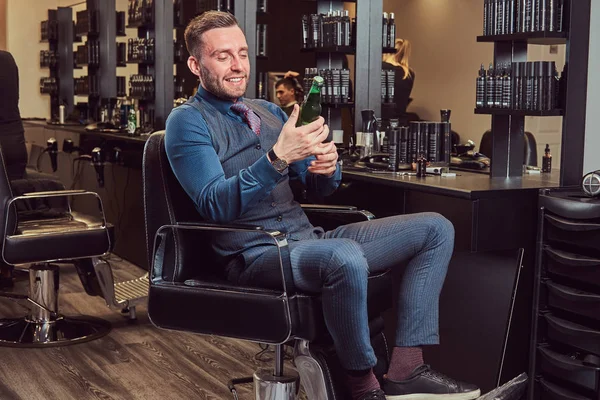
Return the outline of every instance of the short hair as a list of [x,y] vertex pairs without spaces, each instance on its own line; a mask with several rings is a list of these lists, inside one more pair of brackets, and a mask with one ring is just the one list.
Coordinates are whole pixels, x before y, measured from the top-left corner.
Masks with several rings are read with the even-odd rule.
[[276,89],[279,85],[283,85],[288,89],[292,89],[296,90],[297,88],[297,81],[289,78],[282,78],[278,80],[277,80],[275,84]]
[[235,26],[239,26],[237,19],[231,14],[227,12],[217,11],[207,11],[192,19],[188,24],[185,30],[184,36],[187,49],[190,55],[199,58],[201,53],[202,35],[206,32],[213,29],[230,27]]

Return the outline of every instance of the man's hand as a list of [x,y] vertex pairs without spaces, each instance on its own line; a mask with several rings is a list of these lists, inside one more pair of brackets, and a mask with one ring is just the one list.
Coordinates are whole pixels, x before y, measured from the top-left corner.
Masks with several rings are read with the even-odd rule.
[[330,142],[328,143],[322,143],[317,145],[315,154],[316,160],[312,161],[310,166],[308,167],[308,171],[314,174],[319,174],[327,176],[332,176],[335,172],[337,167],[338,153],[334,142]]
[[289,164],[306,158],[311,155],[324,154],[326,150],[320,145],[327,137],[330,129],[324,124],[324,120],[321,116],[315,121],[303,126],[296,127],[299,114],[299,106],[296,104],[287,122],[283,127],[278,139],[276,143],[273,147],[275,154],[281,159],[285,161]]

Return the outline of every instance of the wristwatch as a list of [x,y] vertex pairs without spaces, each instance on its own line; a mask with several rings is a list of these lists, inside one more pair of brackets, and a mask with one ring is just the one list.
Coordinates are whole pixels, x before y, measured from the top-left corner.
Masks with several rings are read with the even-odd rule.
[[284,160],[280,159],[276,154],[272,148],[268,153],[268,157],[270,161],[273,166],[279,173],[283,173],[288,166],[288,163]]

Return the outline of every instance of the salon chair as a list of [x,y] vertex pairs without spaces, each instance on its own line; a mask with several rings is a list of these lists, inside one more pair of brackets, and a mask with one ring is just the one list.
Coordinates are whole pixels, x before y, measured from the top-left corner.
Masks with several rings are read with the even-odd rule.
[[[106,223],[100,197],[95,193],[82,190],[53,190],[30,192],[14,196],[8,177],[2,152],[0,147],[0,205],[0,233],[2,261],[8,265],[29,268],[29,295],[12,292],[0,292],[0,297],[29,302],[30,312],[25,317],[0,319],[0,346],[29,347],[46,347],[68,345],[100,338],[110,331],[110,323],[98,318],[84,316],[68,317],[58,313],[59,266],[55,263],[70,263],[74,264],[86,293],[93,296],[103,296],[107,303],[115,301],[106,297],[108,283],[113,283],[113,297],[117,298],[118,288],[129,283],[114,283],[110,265],[100,257],[108,254],[114,242],[114,230],[112,225]],[[98,215],[88,215],[75,212],[70,209],[69,198],[92,195],[98,202]],[[50,207],[48,212],[40,213],[36,211],[29,213],[17,206],[21,203],[31,204],[40,201],[51,205],[56,199],[60,207]],[[120,305],[129,306],[129,297]]]
[[[252,377],[233,379],[228,384],[233,396],[237,399],[236,384],[253,383],[256,399],[294,399],[299,388],[297,374],[292,370],[284,371],[284,346],[293,346],[294,362],[302,385],[309,399],[324,400],[348,398],[346,383],[323,318],[320,295],[296,291],[291,274],[289,252],[285,234],[254,226],[210,223],[202,221],[193,203],[178,182],[171,169],[164,149],[164,131],[151,134],[146,144],[143,159],[144,200],[147,247],[151,267],[148,312],[151,323],[160,328],[241,339],[275,346],[274,369],[258,369]],[[210,245],[210,236],[228,232],[246,232],[250,235],[267,235],[279,249],[282,286],[277,290],[237,285],[226,280]],[[372,343],[379,361],[374,371],[379,378],[386,372],[389,360],[381,315],[392,304],[391,278],[387,272],[369,277],[368,306]],[[316,216],[325,224],[371,219],[371,214],[351,207],[329,206],[306,206],[305,211]]]
[[[524,153],[523,164],[529,166],[538,166],[537,155],[537,144],[534,135],[530,132],[524,131]],[[492,153],[492,135],[491,130],[487,130],[483,135],[481,141],[480,140],[479,152],[485,155],[491,159]]]

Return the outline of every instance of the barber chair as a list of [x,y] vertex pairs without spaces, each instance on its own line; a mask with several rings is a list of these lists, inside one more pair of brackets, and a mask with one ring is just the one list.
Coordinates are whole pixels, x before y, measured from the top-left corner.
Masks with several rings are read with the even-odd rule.
[[[113,282],[110,267],[101,257],[108,254],[114,242],[112,225],[106,223],[101,200],[96,193],[79,190],[55,190],[24,193],[14,197],[6,171],[3,154],[0,148],[0,201],[3,207],[0,213],[0,233],[2,261],[11,266],[29,266],[29,295],[12,292],[0,292],[1,297],[27,301],[32,305],[29,314],[20,318],[0,319],[0,346],[31,347],[44,347],[59,346],[88,341],[104,336],[110,331],[110,323],[101,319],[83,316],[69,317],[58,314],[59,267],[56,263],[74,263],[85,291],[90,295],[104,295],[107,290],[106,284]],[[98,202],[98,214],[94,216],[73,212],[69,206],[68,199],[75,196],[94,196]],[[37,201],[47,201],[51,203],[56,200],[67,207],[54,209],[41,215],[37,212],[30,213],[17,206],[21,203],[31,204]],[[129,306],[128,302],[122,302],[122,306]],[[115,288],[123,284],[113,284]]]
[[[527,166],[538,166],[537,155],[537,144],[534,135],[530,132],[524,131],[524,153],[523,164]],[[492,153],[492,136],[491,130],[487,130],[483,135],[481,141],[480,140],[479,152],[485,155],[491,159]]]
[[[253,382],[256,399],[295,399],[299,389],[298,376],[293,370],[284,371],[284,346],[293,346],[293,362],[308,399],[323,400],[348,398],[346,383],[323,318],[320,295],[296,291],[291,274],[289,252],[285,234],[255,226],[218,224],[202,221],[193,203],[178,182],[171,169],[164,148],[164,132],[156,132],[149,137],[144,150],[143,166],[144,198],[147,247],[151,267],[148,314],[152,323],[160,328],[221,336],[275,345],[274,369],[259,369],[252,377],[233,379],[229,382],[229,389],[237,400],[236,384]],[[248,232],[248,234],[267,235],[279,249],[282,285],[280,290],[241,286],[226,280],[210,246],[210,236],[222,232]],[[387,370],[389,359],[383,328],[382,312],[392,305],[391,276],[386,272],[369,277],[368,305],[372,343],[378,357],[375,373],[380,379]],[[334,206],[304,206],[305,211],[319,218],[324,225],[363,220],[372,218],[371,214],[352,207]]]

